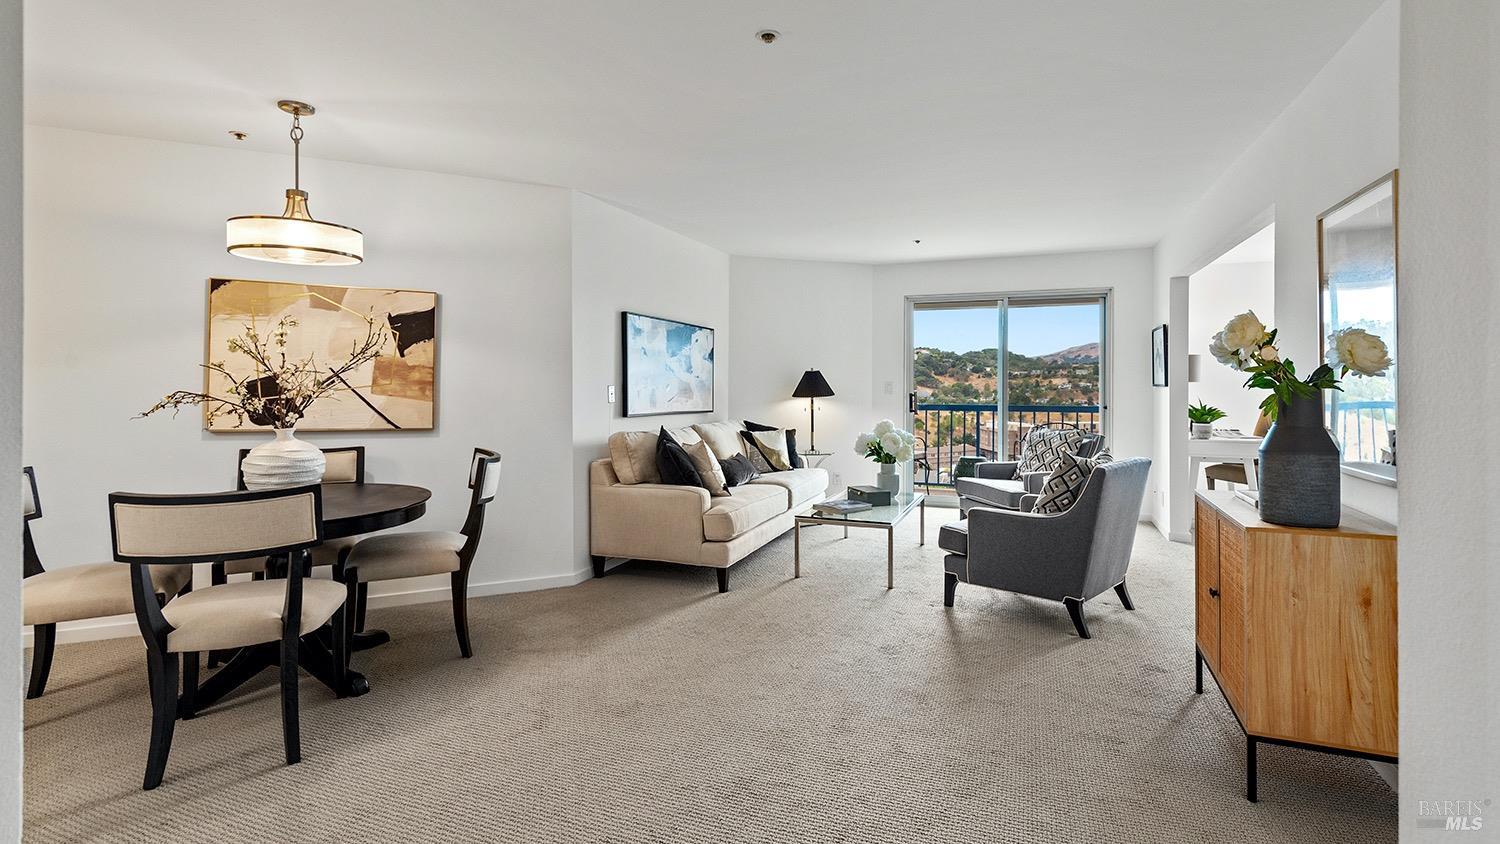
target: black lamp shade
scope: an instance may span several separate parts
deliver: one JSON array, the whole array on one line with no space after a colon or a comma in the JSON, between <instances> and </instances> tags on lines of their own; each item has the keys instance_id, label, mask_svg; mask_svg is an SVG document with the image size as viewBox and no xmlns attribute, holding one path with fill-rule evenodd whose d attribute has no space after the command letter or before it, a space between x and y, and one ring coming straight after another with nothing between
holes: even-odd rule
<instances>
[{"instance_id":1,"label":"black lamp shade","mask_svg":"<svg viewBox=\"0 0 1500 844\"><path fill-rule=\"evenodd\" d=\"M808 398L829 397L835 394L820 371L814 369L806 370L791 396L795 398Z\"/></svg>"}]
</instances>

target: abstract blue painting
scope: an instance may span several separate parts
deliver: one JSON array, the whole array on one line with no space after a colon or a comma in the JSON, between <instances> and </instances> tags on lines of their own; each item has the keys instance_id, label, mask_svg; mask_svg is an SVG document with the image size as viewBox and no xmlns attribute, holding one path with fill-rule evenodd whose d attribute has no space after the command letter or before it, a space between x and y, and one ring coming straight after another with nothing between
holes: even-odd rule
<instances>
[{"instance_id":1,"label":"abstract blue painting","mask_svg":"<svg viewBox=\"0 0 1500 844\"><path fill-rule=\"evenodd\" d=\"M681 413L701 413L714 411L714 330L703 326L628 312L622 314L624 376L624 413L629 417Z\"/></svg>"}]
</instances>

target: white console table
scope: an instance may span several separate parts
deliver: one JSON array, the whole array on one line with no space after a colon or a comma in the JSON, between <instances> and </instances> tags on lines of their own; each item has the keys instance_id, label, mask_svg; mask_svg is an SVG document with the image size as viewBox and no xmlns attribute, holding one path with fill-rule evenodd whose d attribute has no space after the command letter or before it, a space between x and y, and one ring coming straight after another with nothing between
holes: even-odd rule
<instances>
[{"instance_id":1,"label":"white console table","mask_svg":"<svg viewBox=\"0 0 1500 844\"><path fill-rule=\"evenodd\" d=\"M1216 435L1208 439L1188 438L1188 452L1190 460L1189 489L1196 489L1201 468L1205 460L1230 463L1238 462L1244 465L1248 487L1252 490L1258 490L1256 462L1263 437L1225 437Z\"/></svg>"}]
</instances>

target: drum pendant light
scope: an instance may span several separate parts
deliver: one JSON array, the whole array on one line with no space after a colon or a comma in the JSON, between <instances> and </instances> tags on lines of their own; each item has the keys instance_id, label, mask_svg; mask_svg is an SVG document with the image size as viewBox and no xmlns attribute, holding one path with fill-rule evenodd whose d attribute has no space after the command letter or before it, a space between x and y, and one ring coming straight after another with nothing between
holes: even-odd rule
<instances>
[{"instance_id":1,"label":"drum pendant light","mask_svg":"<svg viewBox=\"0 0 1500 844\"><path fill-rule=\"evenodd\" d=\"M314 107L298 101L284 100L278 102L279 108L292 115L291 137L294 147L294 187L286 191L285 209L280 216L250 215L231 217L226 222L226 244L228 253L255 260L304 265L350 265L362 262L363 236L358 229L314 219L307 208L307 192L300 189L300 141L303 135L299 118L314 114Z\"/></svg>"}]
</instances>

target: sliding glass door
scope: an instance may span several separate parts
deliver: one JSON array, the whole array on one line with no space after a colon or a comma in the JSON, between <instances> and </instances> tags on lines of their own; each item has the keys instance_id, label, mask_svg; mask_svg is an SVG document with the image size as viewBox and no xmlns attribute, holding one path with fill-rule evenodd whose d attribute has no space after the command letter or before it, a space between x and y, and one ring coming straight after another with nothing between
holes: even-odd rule
<instances>
[{"instance_id":1,"label":"sliding glass door","mask_svg":"<svg viewBox=\"0 0 1500 844\"><path fill-rule=\"evenodd\" d=\"M910 423L919 443L915 481L935 487L951 486L955 477L972 473L969 465L976 461L1014 459L1027 432L1038 425L1070 425L1095 432L1104 430L1107 297L1101 294L1061 296L1016 296L912 302Z\"/></svg>"}]
</instances>

